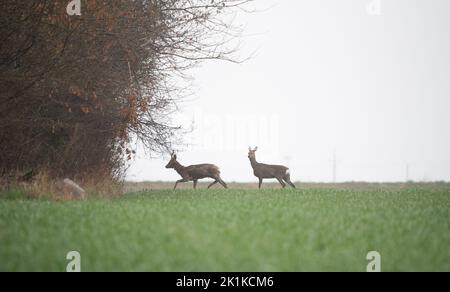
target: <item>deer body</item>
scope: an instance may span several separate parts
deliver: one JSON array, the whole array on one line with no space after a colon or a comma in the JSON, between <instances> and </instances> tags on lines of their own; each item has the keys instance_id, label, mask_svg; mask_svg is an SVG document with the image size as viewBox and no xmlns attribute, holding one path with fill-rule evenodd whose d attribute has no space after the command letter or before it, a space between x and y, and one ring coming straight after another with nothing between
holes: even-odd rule
<instances>
[{"instance_id":1,"label":"deer body","mask_svg":"<svg viewBox=\"0 0 450 292\"><path fill-rule=\"evenodd\" d=\"M249 155L248 155L253 171L254 175L259 178L259 187L260 189L264 178L265 179L277 179L284 189L286 187L286 183L290 185L291 187L295 188L295 185L291 182L290 177L290 172L289 168L281 165L272 165L260 163L256 161L256 157L255 152L257 151L257 147L253 150L249 149Z\"/></svg>"},{"instance_id":2,"label":"deer body","mask_svg":"<svg viewBox=\"0 0 450 292\"><path fill-rule=\"evenodd\" d=\"M186 182L193 181L195 190L197 186L198 180L206 178L211 178L215 181L209 185L208 189L219 182L224 188L228 188L226 184L222 179L221 180L219 167L215 165L211 164L201 164L188 166L186 167L180 164L177 160L177 156L174 154L172 154L172 160L167 164L166 168L171 168L175 169L182 178L175 183L174 189L176 189L178 183L182 183Z\"/></svg>"}]
</instances>

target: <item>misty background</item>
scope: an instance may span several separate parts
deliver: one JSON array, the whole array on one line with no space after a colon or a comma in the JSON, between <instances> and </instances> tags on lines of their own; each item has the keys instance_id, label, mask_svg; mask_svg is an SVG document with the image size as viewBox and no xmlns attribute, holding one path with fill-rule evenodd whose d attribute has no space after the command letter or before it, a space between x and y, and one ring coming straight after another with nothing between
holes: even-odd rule
<instances>
[{"instance_id":1,"label":"misty background","mask_svg":"<svg viewBox=\"0 0 450 292\"><path fill-rule=\"evenodd\" d=\"M247 157L248 146L259 146L257 161L266 163L284 164L290 167L293 180L314 182L347 181L423 181L450 180L450 114L450 2L446 0L259 0L252 6L264 12L236 14L235 23L245 26L241 49L238 55L244 58L251 55L251 59L241 64L222 62L208 62L193 71L195 95L182 103L175 121L187 129L194 128L185 138L185 146L177 153L181 164L213 163L220 166L224 181L256 181ZM138 146L138 154L129 169L127 179L133 181L156 180L173 181L179 178L177 172L164 168L170 157L152 158Z\"/></svg>"}]
</instances>

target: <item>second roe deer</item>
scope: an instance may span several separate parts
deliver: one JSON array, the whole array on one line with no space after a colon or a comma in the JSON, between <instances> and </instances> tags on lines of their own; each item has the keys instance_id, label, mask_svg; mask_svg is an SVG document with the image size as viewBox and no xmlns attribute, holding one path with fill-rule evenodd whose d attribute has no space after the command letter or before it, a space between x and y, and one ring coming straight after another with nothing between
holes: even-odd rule
<instances>
[{"instance_id":1,"label":"second roe deer","mask_svg":"<svg viewBox=\"0 0 450 292\"><path fill-rule=\"evenodd\" d=\"M175 183L174 190L177 188L178 183L182 183L186 182L193 181L194 185L193 185L196 190L198 179L211 178L215 181L209 185L208 189L219 182L224 188L228 188L226 183L222 180L220 176L220 172L219 168L215 165L211 164L205 164L193 165L186 167L180 164L177 160L177 155L172 151L171 159L165 168L170 168L175 169L182 178Z\"/></svg>"},{"instance_id":2,"label":"second roe deer","mask_svg":"<svg viewBox=\"0 0 450 292\"><path fill-rule=\"evenodd\" d=\"M252 150L250 146L248 156L252 167L254 171L254 175L259 178L259 188L260 190L264 178L265 179L273 179L273 178L277 179L284 189L286 187L286 183L290 185L291 187L296 188L294 184L290 181L290 171L287 167L279 165L271 165L259 163L256 160L256 155L255 153L258 149L258 147Z\"/></svg>"}]
</instances>

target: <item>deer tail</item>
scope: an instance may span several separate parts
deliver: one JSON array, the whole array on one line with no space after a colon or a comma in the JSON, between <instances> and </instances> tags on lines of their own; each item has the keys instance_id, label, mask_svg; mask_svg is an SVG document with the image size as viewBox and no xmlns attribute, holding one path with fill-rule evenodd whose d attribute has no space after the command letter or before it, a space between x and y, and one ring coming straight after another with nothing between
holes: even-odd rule
<instances>
[{"instance_id":1,"label":"deer tail","mask_svg":"<svg viewBox=\"0 0 450 292\"><path fill-rule=\"evenodd\" d=\"M219 167L215 165L213 166L215 167L217 174L221 175L220 174L221 172Z\"/></svg>"}]
</instances>

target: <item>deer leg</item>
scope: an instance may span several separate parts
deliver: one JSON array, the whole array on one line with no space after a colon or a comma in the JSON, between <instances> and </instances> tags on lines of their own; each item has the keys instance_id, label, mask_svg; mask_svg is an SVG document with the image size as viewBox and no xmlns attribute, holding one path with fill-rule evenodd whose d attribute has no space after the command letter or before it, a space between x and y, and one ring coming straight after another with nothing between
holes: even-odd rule
<instances>
[{"instance_id":1,"label":"deer leg","mask_svg":"<svg viewBox=\"0 0 450 292\"><path fill-rule=\"evenodd\" d=\"M293 188L295 189L297 187L291 182L289 174L288 176L286 176L283 180L287 183Z\"/></svg>"},{"instance_id":2,"label":"deer leg","mask_svg":"<svg viewBox=\"0 0 450 292\"><path fill-rule=\"evenodd\" d=\"M278 177L276 178L282 186L284 189L286 186L286 185L282 179Z\"/></svg>"},{"instance_id":3,"label":"deer leg","mask_svg":"<svg viewBox=\"0 0 450 292\"><path fill-rule=\"evenodd\" d=\"M220 183L226 190L228 188L227 184L222 180L219 174L217 174L211 177L211 178L215 179L215 183L214 181L208 188L216 184L216 183Z\"/></svg>"},{"instance_id":4,"label":"deer leg","mask_svg":"<svg viewBox=\"0 0 450 292\"><path fill-rule=\"evenodd\" d=\"M226 183L225 183L219 176L218 181L225 189L228 189L228 187Z\"/></svg>"},{"instance_id":5,"label":"deer leg","mask_svg":"<svg viewBox=\"0 0 450 292\"><path fill-rule=\"evenodd\" d=\"M261 189L262 181L263 183L263 178L259 178L259 189Z\"/></svg>"},{"instance_id":6,"label":"deer leg","mask_svg":"<svg viewBox=\"0 0 450 292\"><path fill-rule=\"evenodd\" d=\"M198 180L194 180L193 183L193 188L196 189L197 187Z\"/></svg>"},{"instance_id":7,"label":"deer leg","mask_svg":"<svg viewBox=\"0 0 450 292\"><path fill-rule=\"evenodd\" d=\"M174 187L174 191L176 189L178 184L180 183L184 183L189 181L185 179L181 179L177 181L176 182Z\"/></svg>"},{"instance_id":8,"label":"deer leg","mask_svg":"<svg viewBox=\"0 0 450 292\"><path fill-rule=\"evenodd\" d=\"M209 189L220 181L216 180L208 186L208 190Z\"/></svg>"}]
</instances>

